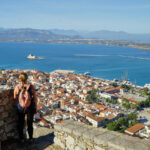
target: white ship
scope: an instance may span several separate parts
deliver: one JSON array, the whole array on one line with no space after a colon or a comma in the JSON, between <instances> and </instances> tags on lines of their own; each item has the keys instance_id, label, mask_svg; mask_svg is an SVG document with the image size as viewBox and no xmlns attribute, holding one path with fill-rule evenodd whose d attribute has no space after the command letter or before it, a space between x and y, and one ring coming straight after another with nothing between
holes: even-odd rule
<instances>
[{"instance_id":1,"label":"white ship","mask_svg":"<svg viewBox=\"0 0 150 150\"><path fill-rule=\"evenodd\" d=\"M37 57L31 54L30 54L26 57L29 59L44 59L44 57Z\"/></svg>"},{"instance_id":2,"label":"white ship","mask_svg":"<svg viewBox=\"0 0 150 150\"><path fill-rule=\"evenodd\" d=\"M31 54L30 54L26 57L29 59L37 59L37 57Z\"/></svg>"}]
</instances>

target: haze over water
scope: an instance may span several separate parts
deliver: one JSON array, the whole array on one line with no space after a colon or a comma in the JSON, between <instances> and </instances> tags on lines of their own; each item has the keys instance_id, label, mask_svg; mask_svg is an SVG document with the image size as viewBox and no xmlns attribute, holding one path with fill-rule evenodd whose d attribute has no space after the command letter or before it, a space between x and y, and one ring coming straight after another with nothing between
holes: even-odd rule
<instances>
[{"instance_id":1,"label":"haze over water","mask_svg":"<svg viewBox=\"0 0 150 150\"><path fill-rule=\"evenodd\" d=\"M75 70L77 74L78 73L90 72L92 76L111 80L115 78L120 79L125 72L128 72L128 77L130 80L132 82L142 86L146 83L150 83L150 51L142 50L137 49L128 47L104 46L98 45L62 44L37 43L12 43L4 42L6 43L0 42L0 69L37 69L40 71L50 72L57 69ZM30 60L26 58L29 54L32 54L41 57L46 58L42 60Z\"/></svg>"}]
</instances>

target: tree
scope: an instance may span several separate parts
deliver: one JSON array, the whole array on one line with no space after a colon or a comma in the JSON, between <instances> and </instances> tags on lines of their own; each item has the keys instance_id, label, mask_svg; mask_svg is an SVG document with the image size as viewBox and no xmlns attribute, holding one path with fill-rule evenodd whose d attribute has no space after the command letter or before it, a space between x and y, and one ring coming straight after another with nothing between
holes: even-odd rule
<instances>
[{"instance_id":1,"label":"tree","mask_svg":"<svg viewBox=\"0 0 150 150\"><path fill-rule=\"evenodd\" d=\"M124 126L119 132L122 133L124 133L127 128L127 127Z\"/></svg>"},{"instance_id":2,"label":"tree","mask_svg":"<svg viewBox=\"0 0 150 150\"><path fill-rule=\"evenodd\" d=\"M108 98L106 98L106 102L110 102L110 99Z\"/></svg>"},{"instance_id":3,"label":"tree","mask_svg":"<svg viewBox=\"0 0 150 150\"><path fill-rule=\"evenodd\" d=\"M114 103L115 104L119 102L115 99L112 99L106 98L106 102L110 103Z\"/></svg>"},{"instance_id":4,"label":"tree","mask_svg":"<svg viewBox=\"0 0 150 150\"><path fill-rule=\"evenodd\" d=\"M117 120L119 121L109 123L108 125L107 123L107 128L110 130L121 132L123 133L125 130L126 129L136 124L137 122L138 124L137 118L137 114L131 113L126 117L122 117Z\"/></svg>"},{"instance_id":5,"label":"tree","mask_svg":"<svg viewBox=\"0 0 150 150\"><path fill-rule=\"evenodd\" d=\"M130 104L131 106L131 108L136 109L137 108L137 104Z\"/></svg>"},{"instance_id":6,"label":"tree","mask_svg":"<svg viewBox=\"0 0 150 150\"><path fill-rule=\"evenodd\" d=\"M138 103L137 109L141 107L146 107L150 106L150 95L148 93L148 97L145 101L141 101L140 103Z\"/></svg>"},{"instance_id":7,"label":"tree","mask_svg":"<svg viewBox=\"0 0 150 150\"><path fill-rule=\"evenodd\" d=\"M148 94L149 89L146 87L143 88L143 92L145 95L149 95Z\"/></svg>"},{"instance_id":8,"label":"tree","mask_svg":"<svg viewBox=\"0 0 150 150\"><path fill-rule=\"evenodd\" d=\"M122 105L123 107L127 109L127 110L131 108L131 104L130 103L125 101Z\"/></svg>"},{"instance_id":9,"label":"tree","mask_svg":"<svg viewBox=\"0 0 150 150\"><path fill-rule=\"evenodd\" d=\"M86 99L90 104L94 103L94 101L91 95L88 95L86 98Z\"/></svg>"},{"instance_id":10,"label":"tree","mask_svg":"<svg viewBox=\"0 0 150 150\"><path fill-rule=\"evenodd\" d=\"M115 81L114 83L113 81L112 86L117 87L118 85Z\"/></svg>"},{"instance_id":11,"label":"tree","mask_svg":"<svg viewBox=\"0 0 150 150\"><path fill-rule=\"evenodd\" d=\"M86 98L87 101L92 104L96 102L97 98L97 91L99 90L93 89L92 89L90 93Z\"/></svg>"},{"instance_id":12,"label":"tree","mask_svg":"<svg viewBox=\"0 0 150 150\"><path fill-rule=\"evenodd\" d=\"M112 122L108 124L107 123L107 128L110 130L117 131L119 126L118 126L117 122Z\"/></svg>"},{"instance_id":13,"label":"tree","mask_svg":"<svg viewBox=\"0 0 150 150\"><path fill-rule=\"evenodd\" d=\"M112 103L117 104L119 102L115 99L112 99Z\"/></svg>"},{"instance_id":14,"label":"tree","mask_svg":"<svg viewBox=\"0 0 150 150\"><path fill-rule=\"evenodd\" d=\"M130 90L130 87L128 85L124 84L123 84L119 87L124 88L128 91Z\"/></svg>"},{"instance_id":15,"label":"tree","mask_svg":"<svg viewBox=\"0 0 150 150\"><path fill-rule=\"evenodd\" d=\"M131 113L126 117L130 120L136 120L137 118L137 114L133 113Z\"/></svg>"}]
</instances>

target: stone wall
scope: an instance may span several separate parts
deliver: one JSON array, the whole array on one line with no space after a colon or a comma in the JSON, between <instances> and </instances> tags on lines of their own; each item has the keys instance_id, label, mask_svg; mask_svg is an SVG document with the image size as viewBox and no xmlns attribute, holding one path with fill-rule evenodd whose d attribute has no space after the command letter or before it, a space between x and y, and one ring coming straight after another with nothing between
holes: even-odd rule
<instances>
[{"instance_id":1,"label":"stone wall","mask_svg":"<svg viewBox=\"0 0 150 150\"><path fill-rule=\"evenodd\" d=\"M60 124L55 125L54 127L55 131L54 132L55 134L54 143L60 146L65 150L150 150L150 140L146 141L147 140L136 138L138 137L133 137L116 132L107 130L108 129L100 128L95 128L91 126L86 125L75 121L67 120Z\"/></svg>"},{"instance_id":2,"label":"stone wall","mask_svg":"<svg viewBox=\"0 0 150 150\"><path fill-rule=\"evenodd\" d=\"M1 150L1 143L10 139L13 139L17 137L17 131L16 127L18 126L16 126L17 120L17 116L16 112L15 101L13 99L13 90L11 89L5 90L1 90L0 88L0 150Z\"/></svg>"}]
</instances>

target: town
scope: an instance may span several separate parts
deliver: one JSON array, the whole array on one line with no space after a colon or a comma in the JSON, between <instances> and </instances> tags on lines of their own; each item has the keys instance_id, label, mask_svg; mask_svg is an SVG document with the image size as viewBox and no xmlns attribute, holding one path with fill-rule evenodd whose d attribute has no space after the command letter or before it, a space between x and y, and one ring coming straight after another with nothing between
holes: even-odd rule
<instances>
[{"instance_id":1,"label":"town","mask_svg":"<svg viewBox=\"0 0 150 150\"><path fill-rule=\"evenodd\" d=\"M138 86L129 82L125 80L120 81L116 79L112 81L102 79L88 76L88 75L77 74L72 71L57 70L50 73L46 72L41 72L35 69L31 70L20 70L0 70L0 89L7 89L14 88L19 82L18 76L22 72L26 72L28 75L28 79L29 83L33 84L35 88L38 99L38 109L37 113L34 117L34 128L43 127L53 128L54 125L63 121L69 119L75 120L96 127L101 127L118 132L129 135L138 137L143 139L150 140L150 119L149 115L150 111L150 96L149 92L150 90L148 85L145 87Z\"/></svg>"}]
</instances>

